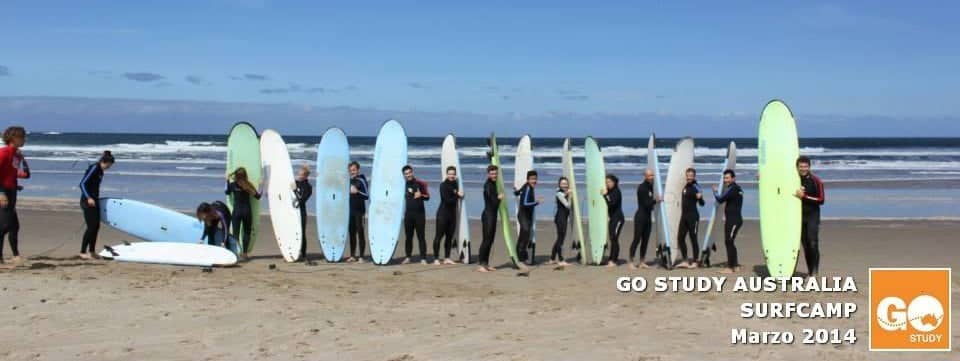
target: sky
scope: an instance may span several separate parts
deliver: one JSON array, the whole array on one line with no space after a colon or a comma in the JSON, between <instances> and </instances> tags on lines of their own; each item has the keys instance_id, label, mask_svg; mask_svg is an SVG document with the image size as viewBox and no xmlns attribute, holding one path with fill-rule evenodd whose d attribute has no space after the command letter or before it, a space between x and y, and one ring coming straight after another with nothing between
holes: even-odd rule
<instances>
[{"instance_id":1,"label":"sky","mask_svg":"<svg viewBox=\"0 0 960 361\"><path fill-rule=\"evenodd\" d=\"M566 132L620 135L625 131L642 134L736 136L754 135L762 106L772 98L784 99L797 115L801 136L960 136L960 71L959 24L953 16L960 12L960 2L886 1L644 1L591 3L580 1L342 1L199 0L152 2L7 0L0 7L0 123L16 122L44 130L93 131L211 132L239 119L300 134L321 133L321 126L336 125L370 135L386 117L416 124L415 131L435 135L455 130L480 135L492 130L541 132L559 136Z\"/></svg>"}]
</instances>

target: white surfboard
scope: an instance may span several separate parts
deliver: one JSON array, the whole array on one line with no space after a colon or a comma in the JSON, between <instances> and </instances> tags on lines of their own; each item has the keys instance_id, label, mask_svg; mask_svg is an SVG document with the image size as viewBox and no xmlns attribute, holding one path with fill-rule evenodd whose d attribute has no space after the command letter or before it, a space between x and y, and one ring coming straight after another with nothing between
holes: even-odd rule
<instances>
[{"instance_id":1,"label":"white surfboard","mask_svg":"<svg viewBox=\"0 0 960 361\"><path fill-rule=\"evenodd\" d=\"M465 199L461 199L458 205L458 216L456 238L456 244L458 249L457 258L462 263L466 264L470 263L470 244L469 223ZM446 169L452 165L457 171L458 188L464 192L462 168L460 166L459 156L456 149L456 137L452 134L448 134L445 138L442 144L441 155L441 182L446 180Z\"/></svg>"},{"instance_id":2,"label":"white surfboard","mask_svg":"<svg viewBox=\"0 0 960 361\"><path fill-rule=\"evenodd\" d=\"M204 244L171 242L134 242L111 246L107 246L100 252L100 256L114 261L159 264L208 267L217 266L228 266L237 264L237 256L229 250L222 247L212 246Z\"/></svg>"},{"instance_id":3,"label":"white surfboard","mask_svg":"<svg viewBox=\"0 0 960 361\"><path fill-rule=\"evenodd\" d=\"M275 131L267 129L261 136L261 153L266 193L268 199L271 222L274 230L274 234L282 255L287 262L293 262L298 259L301 248L301 220L295 194L295 182L291 163L286 145L281 136Z\"/></svg>"},{"instance_id":4,"label":"white surfboard","mask_svg":"<svg viewBox=\"0 0 960 361\"><path fill-rule=\"evenodd\" d=\"M675 262L681 257L677 235L679 229L681 213L682 191L686 184L686 169L693 167L694 155L694 142L693 138L687 137L679 141L674 149L669 165L664 188L663 205L666 209L669 229L669 233L672 237L669 241L672 259L671 262Z\"/></svg>"},{"instance_id":5,"label":"white surfboard","mask_svg":"<svg viewBox=\"0 0 960 361\"><path fill-rule=\"evenodd\" d=\"M718 234L721 235L724 233L718 233L714 228L718 227L722 228L718 219L723 217L723 213L720 209L722 205L714 201L714 205L711 210L709 220L702 243L701 260L709 260L710 248L717 242ZM726 191L726 187L723 183L724 173L727 170L734 170L736 166L736 147L735 142L731 141L728 147L727 156L721 168L718 187L720 194L722 194ZM710 198L715 200L715 196Z\"/></svg>"},{"instance_id":6,"label":"white surfboard","mask_svg":"<svg viewBox=\"0 0 960 361\"><path fill-rule=\"evenodd\" d=\"M534 164L531 139L529 135L524 135L520 140L517 147L514 164L514 185L515 189L520 189L525 184L527 180L526 176L529 171L534 169ZM532 245L536 243L536 217L534 212L533 220L531 227L531 237L530 241ZM519 198L517 198L516 210L519 211L520 203ZM519 235L520 226L518 218L517 223L517 230Z\"/></svg>"}]
</instances>

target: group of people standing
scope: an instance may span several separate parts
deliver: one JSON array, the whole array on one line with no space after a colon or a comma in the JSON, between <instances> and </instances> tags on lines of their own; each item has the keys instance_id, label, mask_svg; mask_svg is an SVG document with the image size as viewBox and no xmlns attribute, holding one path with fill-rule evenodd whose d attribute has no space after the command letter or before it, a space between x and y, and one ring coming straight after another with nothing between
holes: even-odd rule
<instances>
[{"instance_id":1,"label":"group of people standing","mask_svg":"<svg viewBox=\"0 0 960 361\"><path fill-rule=\"evenodd\" d=\"M197 206L196 217L205 224L202 239L209 244L230 248L247 260L249 256L254 218L252 202L261 198L261 185L251 183L246 168L240 167L226 175L225 193L233 208L221 201L205 202ZM20 150L27 140L24 127L11 126L1 135L5 146L0 147L0 263L4 262L2 240L8 239L15 263L21 260L18 247L19 219L16 212L17 193L22 189L17 180L30 178L30 169ZM796 164L802 187L794 193L803 202L801 242L809 275L817 275L819 271L819 239L820 207L825 201L823 182L810 171L810 158L800 156ZM686 169L686 183L681 194L681 214L676 236L682 257L677 263L662 266L684 268L709 267L709 251L702 255L698 242L699 208L705 205L703 191L697 181L695 168ZM458 182L458 169L452 166L445 169L445 178L439 187L440 202L436 212L436 232L433 243L433 264L454 264L451 254L455 238L460 201L465 195ZM100 185L106 171L114 165L115 159L111 151L104 151L97 161L88 166L80 183L80 203L86 227L82 237L80 258L98 258L95 248L100 225ZM406 183L406 208L404 213L405 255L402 264L410 263L413 256L413 236L418 238L421 264L428 264L425 234L426 213L425 204L430 198L429 184L415 177L413 168L408 164L402 170ZM727 258L726 267L720 272L731 273L739 271L739 262L735 240L742 226L743 189L736 183L736 172L728 169L723 171L723 192L714 185L712 195L716 202L723 205L725 223L723 227ZM634 232L627 263L631 269L651 267L645 260L653 223L653 211L662 200L654 190L654 172L648 169L636 191L638 208L634 216ZM349 238L350 253L345 262L364 262L366 241L365 228L366 202L369 198L367 178L360 172L360 165L355 161L350 163ZM531 265L535 263L535 245L533 241L534 209L544 201L535 194L539 175L532 169L526 175L526 182L513 192L518 200L517 217L519 228L516 253L520 262ZM498 210L505 195L496 189L499 167L489 164L483 190L482 235L477 270L481 272L496 271L490 266L489 259L498 224ZM608 209L607 267L620 265L620 234L625 221L619 179L608 173L602 193ZM549 264L568 265L562 253L571 214L571 190L568 178L559 177L555 194L556 208L554 219L557 237L550 253ZM300 260L307 261L306 246L307 202L312 196L313 188L309 181L310 168L305 165L297 171L295 193L303 226ZM573 242L577 260L583 257L578 242ZM692 252L687 251L688 240ZM665 251L658 246L657 253Z\"/></svg>"}]
</instances>

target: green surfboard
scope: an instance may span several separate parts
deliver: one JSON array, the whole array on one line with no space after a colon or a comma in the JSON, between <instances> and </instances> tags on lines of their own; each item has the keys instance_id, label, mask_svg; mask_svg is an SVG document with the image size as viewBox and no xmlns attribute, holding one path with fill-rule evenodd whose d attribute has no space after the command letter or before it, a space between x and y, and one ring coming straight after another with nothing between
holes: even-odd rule
<instances>
[{"instance_id":1,"label":"green surfboard","mask_svg":"<svg viewBox=\"0 0 960 361\"><path fill-rule=\"evenodd\" d=\"M586 194L588 210L590 246L590 256L594 264L601 264L604 253L604 249L608 238L608 208L602 192L606 185L606 175L603 157L598 144L594 138L588 136L585 141L586 185Z\"/></svg>"},{"instance_id":2,"label":"green surfboard","mask_svg":"<svg viewBox=\"0 0 960 361\"><path fill-rule=\"evenodd\" d=\"M503 237L508 254L514 266L519 265L515 241L513 238L513 232L511 229L506 197L499 204L498 215L501 226ZM505 189L502 164L501 165L500 156L495 134L492 133L489 141L491 149L491 164L498 167L498 177L496 182L497 192L501 194L506 194Z\"/></svg>"},{"instance_id":3,"label":"green surfboard","mask_svg":"<svg viewBox=\"0 0 960 361\"><path fill-rule=\"evenodd\" d=\"M762 246L766 265L771 276L776 277L791 277L795 270L800 243L801 227L801 202L794 194L800 187L800 180L796 170L795 163L799 155L798 139L795 120L790 110L785 103L779 100L773 100L767 104L762 113L759 127L758 144L759 208Z\"/></svg>"},{"instance_id":4,"label":"green surfboard","mask_svg":"<svg viewBox=\"0 0 960 361\"><path fill-rule=\"evenodd\" d=\"M250 182L255 186L260 186L262 179L262 168L260 150L260 143L257 131L252 125L246 122L240 122L235 124L229 133L227 151L227 172L231 173L243 166L247 172ZM248 249L241 249L240 253L247 253L253 250L257 239L260 210L260 201L252 197L251 202L251 209L253 216L251 234ZM233 212L233 204L232 197L227 197L227 204L231 212ZM242 235L242 230L235 230L234 233ZM244 240L239 240L241 247Z\"/></svg>"}]
</instances>

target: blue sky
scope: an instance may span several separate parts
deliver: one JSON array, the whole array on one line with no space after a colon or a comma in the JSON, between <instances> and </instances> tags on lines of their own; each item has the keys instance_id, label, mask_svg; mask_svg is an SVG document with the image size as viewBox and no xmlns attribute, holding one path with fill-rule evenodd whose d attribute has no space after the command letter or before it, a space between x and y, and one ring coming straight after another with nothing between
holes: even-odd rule
<instances>
[{"instance_id":1,"label":"blue sky","mask_svg":"<svg viewBox=\"0 0 960 361\"><path fill-rule=\"evenodd\" d=\"M656 123L664 134L752 135L759 110L771 98L785 98L800 118L860 122L836 128L855 133L875 122L926 124L913 135L960 135L960 105L955 96L960 93L958 3L946 2L634 1L605 4L559 1L494 1L457 3L449 1L367 1L331 2L238 0L141 2L137 1L5 1L0 12L0 32L4 39L0 54L0 111L0 121L26 121L42 128L69 128L75 123L8 105L11 97L91 97L101 109L92 116L74 108L44 110L52 114L75 111L100 130L112 130L127 113L105 104L102 98L297 105L312 108L345 107L433 119L438 114L467 114L499 120L563 119L576 129L585 121L606 115L645 129ZM712 124L737 119L735 130L715 129ZM464 129L477 117L446 120ZM169 115L191 120L189 110ZM311 119L309 114L289 120L295 131L297 119ZM168 130L182 131L174 121ZM517 121L504 121L503 126L516 126ZM664 122L679 117L688 122Z\"/></svg>"}]
</instances>

